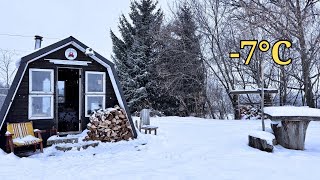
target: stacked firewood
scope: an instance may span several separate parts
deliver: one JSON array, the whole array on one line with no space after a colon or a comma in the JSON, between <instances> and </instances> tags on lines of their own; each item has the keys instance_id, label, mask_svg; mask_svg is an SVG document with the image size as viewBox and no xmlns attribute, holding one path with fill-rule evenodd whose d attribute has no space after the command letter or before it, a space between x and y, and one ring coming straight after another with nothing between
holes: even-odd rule
<instances>
[{"instance_id":1,"label":"stacked firewood","mask_svg":"<svg viewBox=\"0 0 320 180\"><path fill-rule=\"evenodd\" d=\"M103 142L115 142L123 140L128 140L134 137L133 136L133 135L131 127L125 111L118 106L115 106L115 108L110 108L96 112L90 117L90 123L87 124L88 131L85 140L99 140Z\"/></svg>"}]
</instances>

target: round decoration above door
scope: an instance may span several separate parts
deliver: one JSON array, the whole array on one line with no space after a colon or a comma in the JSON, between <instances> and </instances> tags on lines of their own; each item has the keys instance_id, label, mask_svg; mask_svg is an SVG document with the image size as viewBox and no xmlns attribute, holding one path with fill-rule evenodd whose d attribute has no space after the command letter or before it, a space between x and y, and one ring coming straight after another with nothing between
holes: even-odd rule
<instances>
[{"instance_id":1,"label":"round decoration above door","mask_svg":"<svg viewBox=\"0 0 320 180\"><path fill-rule=\"evenodd\" d=\"M76 59L77 55L77 51L76 50L72 48L68 48L65 52L65 57L70 60L72 60Z\"/></svg>"}]
</instances>

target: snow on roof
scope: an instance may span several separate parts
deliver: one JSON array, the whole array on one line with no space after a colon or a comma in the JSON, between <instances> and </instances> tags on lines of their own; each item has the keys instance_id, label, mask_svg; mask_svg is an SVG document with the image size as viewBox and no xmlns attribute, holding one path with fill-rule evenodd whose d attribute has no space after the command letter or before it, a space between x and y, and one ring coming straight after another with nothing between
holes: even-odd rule
<instances>
[{"instance_id":1,"label":"snow on roof","mask_svg":"<svg viewBox=\"0 0 320 180\"><path fill-rule=\"evenodd\" d=\"M314 117L320 117L320 109L313 108L309 108L308 106L297 107L293 106L276 106L274 107L265 107L264 109L264 113L274 117L285 116L297 116Z\"/></svg>"}]
</instances>

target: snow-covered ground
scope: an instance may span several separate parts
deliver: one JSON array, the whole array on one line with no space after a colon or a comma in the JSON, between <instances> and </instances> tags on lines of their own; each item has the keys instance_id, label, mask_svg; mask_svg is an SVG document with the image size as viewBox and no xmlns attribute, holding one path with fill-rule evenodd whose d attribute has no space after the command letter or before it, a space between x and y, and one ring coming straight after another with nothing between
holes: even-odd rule
<instances>
[{"instance_id":1,"label":"snow-covered ground","mask_svg":"<svg viewBox=\"0 0 320 180\"><path fill-rule=\"evenodd\" d=\"M214 179L219 180L228 179L261 180L265 179L284 180L320 179L320 122L311 122L307 131L305 151L288 150L279 146L275 147L274 153L264 152L248 147L248 133L253 130L260 129L261 125L260 121L211 120L196 118L162 117L164 118L151 118L151 124L159 126L158 136L150 135L140 135L137 140L127 142L111 143L102 143L97 147L79 151L59 152L51 147L45 149L43 154L36 154L27 158L19 158L12 154L6 154L0 151L0 179L72 179L142 179L188 179L192 180L199 179ZM268 120L266 125L271 126Z\"/></svg>"}]
</instances>

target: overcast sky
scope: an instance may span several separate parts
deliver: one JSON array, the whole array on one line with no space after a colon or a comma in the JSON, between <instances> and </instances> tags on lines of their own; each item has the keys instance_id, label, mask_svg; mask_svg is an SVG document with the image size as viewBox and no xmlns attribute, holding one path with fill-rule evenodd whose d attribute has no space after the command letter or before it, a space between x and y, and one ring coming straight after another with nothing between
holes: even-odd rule
<instances>
[{"instance_id":1,"label":"overcast sky","mask_svg":"<svg viewBox=\"0 0 320 180\"><path fill-rule=\"evenodd\" d=\"M22 56L34 49L34 35L40 35L44 37L42 46L49 45L66 37L73 36L105 57L110 59L112 51L112 43L109 31L111 29L117 32L118 18L123 13L127 15L130 9L130 0L46 0L1 0L0 13L0 49L14 50ZM159 5L165 12L168 11L168 4L175 0L159 0ZM31 37L23 37L9 36L4 34L28 36Z\"/></svg>"}]
</instances>

